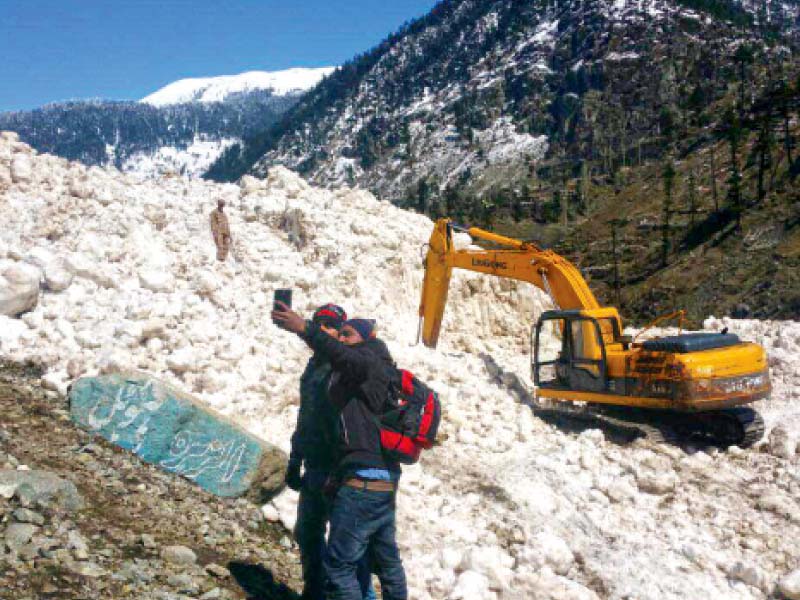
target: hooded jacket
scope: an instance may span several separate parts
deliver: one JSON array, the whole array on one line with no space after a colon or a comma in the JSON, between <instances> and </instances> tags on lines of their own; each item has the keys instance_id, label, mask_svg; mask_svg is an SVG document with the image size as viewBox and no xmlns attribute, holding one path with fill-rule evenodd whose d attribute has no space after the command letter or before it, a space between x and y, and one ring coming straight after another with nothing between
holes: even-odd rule
<instances>
[{"instance_id":1,"label":"hooded jacket","mask_svg":"<svg viewBox=\"0 0 800 600\"><path fill-rule=\"evenodd\" d=\"M375 338L350 346L346 345L322 332L316 324L307 323L305 338L315 352L329 361L333 370L329 391L330 400L339 412L339 439L336 474L346 478L363 468L378 468L400 473L399 463L385 457L382 451L376 417L386 411L390 396L390 381L396 367L384 342Z\"/></svg>"}]
</instances>

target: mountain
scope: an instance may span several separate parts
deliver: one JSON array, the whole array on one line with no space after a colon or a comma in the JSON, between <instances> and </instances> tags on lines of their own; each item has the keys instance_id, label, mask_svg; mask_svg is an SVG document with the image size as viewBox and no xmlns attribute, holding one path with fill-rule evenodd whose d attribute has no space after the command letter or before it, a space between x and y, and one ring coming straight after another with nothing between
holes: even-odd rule
<instances>
[{"instance_id":1,"label":"mountain","mask_svg":"<svg viewBox=\"0 0 800 600\"><path fill-rule=\"evenodd\" d=\"M293 69L277 72L252 72L234 76L180 80L164 87L138 102L94 100L51 104L32 111L0 113L0 130L16 131L24 141L40 151L54 154L90 165L111 165L145 176L161 173L201 175L226 147L275 123L298 99L309 88L330 72L330 68L315 69Z\"/></svg>"},{"instance_id":2,"label":"mountain","mask_svg":"<svg viewBox=\"0 0 800 600\"><path fill-rule=\"evenodd\" d=\"M371 51L348 62L308 94L273 127L227 149L206 176L230 181L247 172L262 177L273 164L287 165L318 185L357 184L383 198L434 217L442 215L550 246L579 265L602 301L620 306L624 314L641 323L683 307L694 325L710 314L800 319L800 60L800 2L742 2L726 0L554 0L537 2L450 0L440 2L428 16L408 24Z\"/></svg>"},{"instance_id":3,"label":"mountain","mask_svg":"<svg viewBox=\"0 0 800 600\"><path fill-rule=\"evenodd\" d=\"M331 66L317 69L297 68L274 72L253 71L231 76L224 76L209 78L193 78L176 81L145 97L141 100L156 107L191 102L223 102L235 95L247 94L259 90L269 90L274 95L283 96L305 92L334 70Z\"/></svg>"},{"instance_id":4,"label":"mountain","mask_svg":"<svg viewBox=\"0 0 800 600\"><path fill-rule=\"evenodd\" d=\"M232 180L247 172L262 176L270 165L284 164L320 184L357 183L396 203L436 209L439 202L448 206L481 203L476 196L499 196L531 186L539 190L572 175L574 169L606 174L634 158L644 160L664 154L663 129L721 98L740 72L735 51L741 46L776 64L789 52L782 38L798 31L799 0L783 2L737 2L730 0L540 0L532 2L505 0L443 0L428 15L403 27L374 49L344 65L302 100L274 127L229 148L207 174L211 179Z\"/></svg>"}]
</instances>

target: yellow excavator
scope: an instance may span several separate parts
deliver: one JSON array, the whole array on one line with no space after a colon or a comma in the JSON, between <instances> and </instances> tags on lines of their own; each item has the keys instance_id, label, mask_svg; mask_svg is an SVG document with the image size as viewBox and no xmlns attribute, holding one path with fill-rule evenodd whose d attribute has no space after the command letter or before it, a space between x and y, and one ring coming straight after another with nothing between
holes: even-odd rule
<instances>
[{"instance_id":1,"label":"yellow excavator","mask_svg":"<svg viewBox=\"0 0 800 600\"><path fill-rule=\"evenodd\" d=\"M537 405L563 407L566 414L575 414L574 406L596 414L658 423L661 431L665 427L683 439L701 438L717 445L749 447L763 436L764 424L760 415L747 405L769 396L771 387L765 350L758 344L740 341L735 334L703 332L674 335L639 342L623 333L623 323L615 307L601 307L579 270L573 264L549 249L479 229L455 226L448 218L436 221L428 246L419 312L422 343L435 348L439 337L452 270L458 268L531 283L546 292L559 309L545 311L531 331L531 360ZM466 232L472 240L482 240L482 247L471 244L457 249L454 238L457 232Z\"/></svg>"}]
</instances>

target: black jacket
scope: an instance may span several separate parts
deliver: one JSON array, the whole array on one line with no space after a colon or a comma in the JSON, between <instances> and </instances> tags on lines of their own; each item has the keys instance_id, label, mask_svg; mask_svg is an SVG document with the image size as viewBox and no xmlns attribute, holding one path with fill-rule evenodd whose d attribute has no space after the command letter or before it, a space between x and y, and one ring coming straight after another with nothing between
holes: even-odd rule
<instances>
[{"instance_id":1,"label":"black jacket","mask_svg":"<svg viewBox=\"0 0 800 600\"><path fill-rule=\"evenodd\" d=\"M306 469L332 471L336 464L336 454L338 443L338 414L329 400L328 393L332 371L330 363L323 357L314 354L310 359L300 380L300 403L296 427L291 439L291 448L290 461L304 461Z\"/></svg>"},{"instance_id":2,"label":"black jacket","mask_svg":"<svg viewBox=\"0 0 800 600\"><path fill-rule=\"evenodd\" d=\"M331 364L333 371L329 393L330 400L340 412L339 429L339 447L337 473L343 477L351 476L358 470L364 468L379 468L400 473L399 463L385 457L381 448L377 417L385 412L390 398L390 380L396 368L387 347L381 340L374 339L352 346L345 345L324 333L314 323L308 323L305 338L317 354L326 358Z\"/></svg>"}]
</instances>

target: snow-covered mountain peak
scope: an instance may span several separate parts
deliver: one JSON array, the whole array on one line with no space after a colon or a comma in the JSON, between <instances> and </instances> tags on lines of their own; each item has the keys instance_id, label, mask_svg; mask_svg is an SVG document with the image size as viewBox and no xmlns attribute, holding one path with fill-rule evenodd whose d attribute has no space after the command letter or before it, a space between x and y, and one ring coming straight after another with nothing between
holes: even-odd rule
<instances>
[{"instance_id":1,"label":"snow-covered mountain peak","mask_svg":"<svg viewBox=\"0 0 800 600\"><path fill-rule=\"evenodd\" d=\"M143 98L142 102L157 106L163 106L191 102L202 102L207 103L224 101L230 94L245 93L260 90L271 90L278 96L309 89L315 85L326 75L333 71L335 67L323 67L321 68L294 68L276 72L252 71L235 75L204 78L189 78L176 81Z\"/></svg>"}]
</instances>

